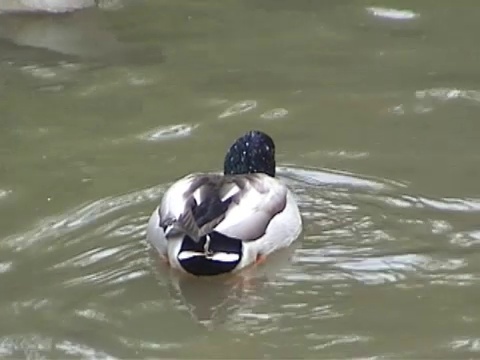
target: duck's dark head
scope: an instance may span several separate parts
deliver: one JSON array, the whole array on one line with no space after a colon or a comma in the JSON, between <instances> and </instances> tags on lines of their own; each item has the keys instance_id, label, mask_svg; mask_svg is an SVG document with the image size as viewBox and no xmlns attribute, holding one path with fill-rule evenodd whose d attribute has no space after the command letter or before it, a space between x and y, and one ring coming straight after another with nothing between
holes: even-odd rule
<instances>
[{"instance_id":1,"label":"duck's dark head","mask_svg":"<svg viewBox=\"0 0 480 360\"><path fill-rule=\"evenodd\" d=\"M239 138L232 144L225 157L224 166L224 175L236 174L264 173L274 177L276 165L275 160L275 146L271 137L263 132L255 130L248 132Z\"/></svg>"}]
</instances>

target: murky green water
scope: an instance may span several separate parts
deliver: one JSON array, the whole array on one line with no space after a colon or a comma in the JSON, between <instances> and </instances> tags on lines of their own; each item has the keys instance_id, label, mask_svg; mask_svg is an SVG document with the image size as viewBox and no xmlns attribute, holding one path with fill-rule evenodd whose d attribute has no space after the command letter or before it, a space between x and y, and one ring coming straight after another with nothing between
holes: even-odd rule
<instances>
[{"instance_id":1,"label":"murky green water","mask_svg":"<svg viewBox=\"0 0 480 360\"><path fill-rule=\"evenodd\" d=\"M479 30L480 3L441 1L180 1L137 0L103 9L91 9L67 15L9 14L0 16L0 356L20 358L129 358L152 357L208 358L475 358L480 356L480 265L479 116L480 112L479 51L475 33ZM221 170L224 152L234 137L253 127L267 131L276 139L281 176L297 194L306 226L296 247L277 255L248 282L186 281L171 274L158 263L144 239L146 222L168 183L190 171Z\"/></svg>"}]
</instances>

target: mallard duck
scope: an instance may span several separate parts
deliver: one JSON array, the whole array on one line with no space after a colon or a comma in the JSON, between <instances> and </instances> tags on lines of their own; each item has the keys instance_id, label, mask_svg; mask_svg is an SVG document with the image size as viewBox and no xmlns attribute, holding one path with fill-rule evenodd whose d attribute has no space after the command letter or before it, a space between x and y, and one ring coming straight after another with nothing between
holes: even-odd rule
<instances>
[{"instance_id":1,"label":"mallard duck","mask_svg":"<svg viewBox=\"0 0 480 360\"><path fill-rule=\"evenodd\" d=\"M299 210L292 193L283 183L276 178L275 146L271 136L259 131L250 131L239 138L231 145L225 157L223 174L213 173L196 173L185 176L171 185L164 194L160 204L151 215L147 229L147 239L171 267L196 276L217 275L236 272L250 265L263 262L267 256L278 249L288 247L298 236L303 226Z\"/></svg>"}]
</instances>

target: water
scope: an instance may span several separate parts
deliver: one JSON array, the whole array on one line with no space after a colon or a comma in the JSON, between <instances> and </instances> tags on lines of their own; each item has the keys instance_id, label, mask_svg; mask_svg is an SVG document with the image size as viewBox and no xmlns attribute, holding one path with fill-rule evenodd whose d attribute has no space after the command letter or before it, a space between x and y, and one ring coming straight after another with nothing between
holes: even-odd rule
<instances>
[{"instance_id":1,"label":"water","mask_svg":"<svg viewBox=\"0 0 480 360\"><path fill-rule=\"evenodd\" d=\"M478 217L480 211L478 123L480 92L478 81L478 48L475 41L480 7L476 2L418 1L183 1L136 0L67 14L3 14L0 22L0 356L11 358L124 358L157 357L202 358L479 358L480 322L477 297L480 290L480 232ZM224 152L234 138L250 128L264 129L276 139L280 176L297 195L306 226L296 246L280 253L247 277L202 281L180 278L161 265L144 239L147 219L171 181L191 171L221 170Z\"/></svg>"}]
</instances>

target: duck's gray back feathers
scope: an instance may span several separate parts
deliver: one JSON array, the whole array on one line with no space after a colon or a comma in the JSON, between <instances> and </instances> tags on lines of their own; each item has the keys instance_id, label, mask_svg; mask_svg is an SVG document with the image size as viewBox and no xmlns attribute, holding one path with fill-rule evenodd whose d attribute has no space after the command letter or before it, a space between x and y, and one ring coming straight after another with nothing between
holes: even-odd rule
<instances>
[{"instance_id":1,"label":"duck's gray back feathers","mask_svg":"<svg viewBox=\"0 0 480 360\"><path fill-rule=\"evenodd\" d=\"M159 210L160 224L166 231L166 238L183 233L198 241L201 237L213 231L217 231L227 236L239 239L243 241L253 241L263 236L272 218L283 210L286 205L287 188L275 179L267 175L259 174L232 175L228 176L207 174L194 174L181 179L170 188L165 195Z\"/></svg>"}]
</instances>

